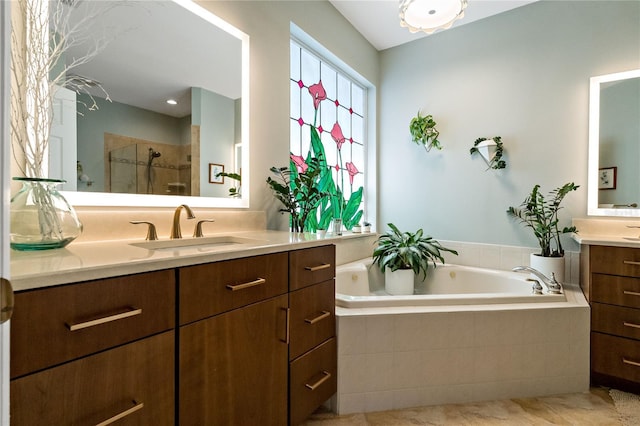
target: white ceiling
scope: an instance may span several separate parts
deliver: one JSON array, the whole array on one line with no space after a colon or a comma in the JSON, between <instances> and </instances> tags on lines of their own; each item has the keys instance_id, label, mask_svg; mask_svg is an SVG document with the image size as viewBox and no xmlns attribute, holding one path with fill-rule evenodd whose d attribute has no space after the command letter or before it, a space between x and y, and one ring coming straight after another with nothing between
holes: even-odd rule
<instances>
[{"instance_id":1,"label":"white ceiling","mask_svg":"<svg viewBox=\"0 0 640 426\"><path fill-rule=\"evenodd\" d=\"M340 13L377 49L382 50L396 46L427 36L427 33L410 33L408 29L400 26L399 21L399 0L329 0ZM453 28L516 8L538 0L468 0L468 6L465 11L465 17L455 22Z\"/></svg>"}]
</instances>

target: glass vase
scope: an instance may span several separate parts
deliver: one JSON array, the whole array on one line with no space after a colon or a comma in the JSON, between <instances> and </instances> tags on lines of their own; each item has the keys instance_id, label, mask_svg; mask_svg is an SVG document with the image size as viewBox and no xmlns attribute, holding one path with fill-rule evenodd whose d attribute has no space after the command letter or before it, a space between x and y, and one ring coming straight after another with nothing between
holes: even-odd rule
<instances>
[{"instance_id":1,"label":"glass vase","mask_svg":"<svg viewBox=\"0 0 640 426\"><path fill-rule=\"evenodd\" d=\"M12 197L10 207L10 247L16 250L29 251L63 248L80 235L83 227L74 209L58 191L57 186L65 182L64 180L37 178L15 177L13 179L22 183L22 189Z\"/></svg>"}]
</instances>

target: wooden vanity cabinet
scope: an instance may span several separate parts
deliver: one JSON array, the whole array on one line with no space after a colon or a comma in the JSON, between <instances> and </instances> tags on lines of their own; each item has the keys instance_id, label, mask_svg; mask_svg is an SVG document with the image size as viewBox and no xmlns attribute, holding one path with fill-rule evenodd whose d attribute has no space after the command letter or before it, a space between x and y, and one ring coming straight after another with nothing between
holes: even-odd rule
<instances>
[{"instance_id":1,"label":"wooden vanity cabinet","mask_svg":"<svg viewBox=\"0 0 640 426\"><path fill-rule=\"evenodd\" d=\"M291 291L289 297L291 316L289 358L289 386L290 390L289 415L290 425L298 425L334 394L337 389L337 356L335 306L335 245L297 250L289 252L289 282Z\"/></svg>"},{"instance_id":2,"label":"wooden vanity cabinet","mask_svg":"<svg viewBox=\"0 0 640 426\"><path fill-rule=\"evenodd\" d=\"M180 268L179 272L180 325L179 334L179 422L180 426L197 425L287 425L288 365L288 324L289 320L288 291L288 256L285 252Z\"/></svg>"},{"instance_id":3,"label":"wooden vanity cabinet","mask_svg":"<svg viewBox=\"0 0 640 426\"><path fill-rule=\"evenodd\" d=\"M94 424L119 418L119 424L152 425L174 425L175 349L175 276L172 270L148 273L93 281L16 293L14 314L11 324L11 359L10 408L12 425L61 425Z\"/></svg>"},{"instance_id":4,"label":"wooden vanity cabinet","mask_svg":"<svg viewBox=\"0 0 640 426\"><path fill-rule=\"evenodd\" d=\"M634 248L599 246L588 246L587 251L589 270L588 279L583 286L591 307L591 383L620 388L636 392L640 391L640 249Z\"/></svg>"}]
</instances>

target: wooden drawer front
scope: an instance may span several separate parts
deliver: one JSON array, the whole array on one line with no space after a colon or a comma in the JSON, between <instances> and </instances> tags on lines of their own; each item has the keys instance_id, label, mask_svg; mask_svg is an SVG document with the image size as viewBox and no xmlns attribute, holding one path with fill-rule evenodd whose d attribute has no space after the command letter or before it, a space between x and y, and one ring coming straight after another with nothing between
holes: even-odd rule
<instances>
[{"instance_id":1,"label":"wooden drawer front","mask_svg":"<svg viewBox=\"0 0 640 426\"><path fill-rule=\"evenodd\" d=\"M12 426L54 425L81 425L98 424L122 413L129 413L116 423L122 425L173 425L175 420L174 409L174 332L170 331L129 344L11 381L10 387L11 421Z\"/></svg>"},{"instance_id":2,"label":"wooden drawer front","mask_svg":"<svg viewBox=\"0 0 640 426\"><path fill-rule=\"evenodd\" d=\"M597 303L593 303L591 307L591 326L593 331L598 331L604 333L640 340L640 310Z\"/></svg>"},{"instance_id":3,"label":"wooden drawer front","mask_svg":"<svg viewBox=\"0 0 640 426\"><path fill-rule=\"evenodd\" d=\"M290 269L289 274L290 290L296 290L314 284L329 280L335 277L335 245L329 245L320 247L291 251L289 255Z\"/></svg>"},{"instance_id":4,"label":"wooden drawer front","mask_svg":"<svg viewBox=\"0 0 640 426\"><path fill-rule=\"evenodd\" d=\"M620 337L611 336L595 332L591 332L591 368L594 372L610 376L622 378L629 381L640 382L640 342Z\"/></svg>"},{"instance_id":5,"label":"wooden drawer front","mask_svg":"<svg viewBox=\"0 0 640 426\"><path fill-rule=\"evenodd\" d=\"M290 348L289 357L291 361L331 337L335 337L335 290L334 279L322 283L292 292L289 299L291 312L290 337Z\"/></svg>"},{"instance_id":6,"label":"wooden drawer front","mask_svg":"<svg viewBox=\"0 0 640 426\"><path fill-rule=\"evenodd\" d=\"M285 294L288 290L287 276L288 256L286 252L206 264L179 268L179 307L180 324L185 324L240 307L281 294Z\"/></svg>"},{"instance_id":7,"label":"wooden drawer front","mask_svg":"<svg viewBox=\"0 0 640 426\"><path fill-rule=\"evenodd\" d=\"M180 327L179 378L179 426L220 425L285 425L287 418L287 361L286 324L288 299L287 294Z\"/></svg>"},{"instance_id":8,"label":"wooden drawer front","mask_svg":"<svg viewBox=\"0 0 640 426\"><path fill-rule=\"evenodd\" d=\"M332 338L320 346L291 363L290 368L290 419L291 425L296 425L301 423L318 407L335 393L337 389L337 362L336 339Z\"/></svg>"},{"instance_id":9,"label":"wooden drawer front","mask_svg":"<svg viewBox=\"0 0 640 426\"><path fill-rule=\"evenodd\" d=\"M17 293L15 297L15 308L11 323L11 377L13 378L156 333L175 328L175 274L173 270L155 272L107 279Z\"/></svg>"},{"instance_id":10,"label":"wooden drawer front","mask_svg":"<svg viewBox=\"0 0 640 426\"><path fill-rule=\"evenodd\" d=\"M591 301L636 308L640 308L640 279L598 274L592 274L591 295Z\"/></svg>"},{"instance_id":11,"label":"wooden drawer front","mask_svg":"<svg viewBox=\"0 0 640 426\"><path fill-rule=\"evenodd\" d=\"M598 246L590 246L590 264L591 272L633 277L640 277L640 249L620 247Z\"/></svg>"}]
</instances>

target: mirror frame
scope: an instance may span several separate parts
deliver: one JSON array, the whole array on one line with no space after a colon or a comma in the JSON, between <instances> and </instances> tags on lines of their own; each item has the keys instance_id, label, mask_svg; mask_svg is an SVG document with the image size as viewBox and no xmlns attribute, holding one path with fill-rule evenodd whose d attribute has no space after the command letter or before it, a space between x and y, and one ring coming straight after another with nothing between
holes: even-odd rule
<instances>
[{"instance_id":1,"label":"mirror frame","mask_svg":"<svg viewBox=\"0 0 640 426\"><path fill-rule=\"evenodd\" d=\"M250 181L249 140L249 90L250 86L249 73L250 68L249 59L249 36L191 0L171 0L174 2L233 36L241 40L242 48L241 56L242 60L241 81L241 140L242 175L241 198L161 195L113 193L66 191L60 191L73 206L130 207L174 207L181 204L187 204L192 207L229 208L249 208Z\"/></svg>"},{"instance_id":2,"label":"mirror frame","mask_svg":"<svg viewBox=\"0 0 640 426\"><path fill-rule=\"evenodd\" d=\"M598 197L599 141L600 125L599 121L600 113L600 92L601 84L610 82L630 79L640 77L640 69L598 76L590 78L589 125L588 175L588 188L587 215L594 216L640 217L640 208L599 208Z\"/></svg>"}]
</instances>

